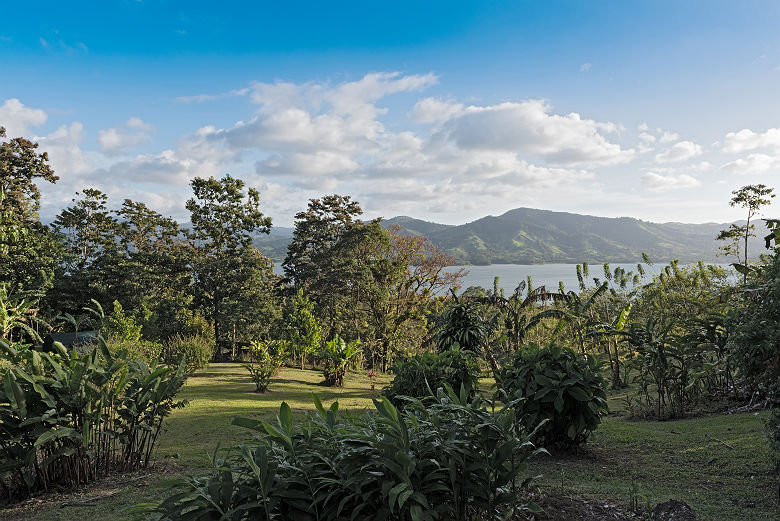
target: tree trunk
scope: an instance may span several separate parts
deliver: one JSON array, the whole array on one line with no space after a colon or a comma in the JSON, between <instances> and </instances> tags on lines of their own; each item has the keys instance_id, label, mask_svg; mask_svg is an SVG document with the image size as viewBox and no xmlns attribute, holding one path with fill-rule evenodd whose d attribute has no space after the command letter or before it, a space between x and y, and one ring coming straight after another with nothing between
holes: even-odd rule
<instances>
[{"instance_id":1,"label":"tree trunk","mask_svg":"<svg viewBox=\"0 0 780 521\"><path fill-rule=\"evenodd\" d=\"M213 317L215 337L215 349L213 358L215 362L220 350L219 343L220 323L219 325L218 310L218 305L217 301L216 294L214 298L213 309Z\"/></svg>"}]
</instances>

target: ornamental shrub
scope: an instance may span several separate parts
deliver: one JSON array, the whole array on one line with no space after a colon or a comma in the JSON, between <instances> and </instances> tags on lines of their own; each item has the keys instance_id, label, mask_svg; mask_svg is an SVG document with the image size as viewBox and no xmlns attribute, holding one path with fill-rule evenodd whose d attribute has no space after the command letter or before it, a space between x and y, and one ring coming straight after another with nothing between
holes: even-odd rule
<instances>
[{"instance_id":1,"label":"ornamental shrub","mask_svg":"<svg viewBox=\"0 0 780 521\"><path fill-rule=\"evenodd\" d=\"M81 486L115 472L136 470L149 464L165 419L173 409L183 407L185 402L174 399L188 376L183 361L176 366L148 365L140 359L131 359L123 349L111 354L103 337L98 337L96 347L87 353L67 349L59 342L53 343L51 352L24 349L0 340L0 356L13 364L3 372L0 388L0 424L2 432L0 447L0 499L14 500L57 487Z\"/></svg>"},{"instance_id":2,"label":"ornamental shrub","mask_svg":"<svg viewBox=\"0 0 780 521\"><path fill-rule=\"evenodd\" d=\"M347 342L338 335L336 335L333 340L327 342L320 353L320 357L323 365L322 369L325 380L325 385L332 386L343 387L348 364L354 360L361 353L360 346L360 340L355 340L351 342Z\"/></svg>"},{"instance_id":3,"label":"ornamental shrub","mask_svg":"<svg viewBox=\"0 0 780 521\"><path fill-rule=\"evenodd\" d=\"M286 354L289 350L289 342L281 340L272 340L265 342L253 342L249 351L249 362L242 365L249 371L250 375L256 386L256 391L260 393L266 392L271 382L271 378L277 374Z\"/></svg>"},{"instance_id":4,"label":"ornamental shrub","mask_svg":"<svg viewBox=\"0 0 780 521\"><path fill-rule=\"evenodd\" d=\"M545 446L549 448L555 446L573 447L585 442L590 434L600 423L602 415L608 412L604 383L595 360L587 355L580 355L571 349L553 345L547 348L532 345L516 353L510 363L500 368L497 380L500 399L511 400L525 428L531 430L543 420L549 420L540 430Z\"/></svg>"},{"instance_id":5,"label":"ornamental shrub","mask_svg":"<svg viewBox=\"0 0 780 521\"><path fill-rule=\"evenodd\" d=\"M213 340L204 336L196 335L186 335L176 334L165 342L161 355L163 362L167 364L172 364L184 357L186 360L186 364L188 373L192 373L196 370L207 366L213 355L214 349L214 345Z\"/></svg>"},{"instance_id":6,"label":"ornamental shrub","mask_svg":"<svg viewBox=\"0 0 780 521\"><path fill-rule=\"evenodd\" d=\"M137 359L144 361L147 365L155 363L159 360L164 348L163 344L143 339L132 341L119 341L111 336L106 342L111 353L115 356L122 351L129 361ZM170 363L174 361L169 357Z\"/></svg>"},{"instance_id":7,"label":"ornamental shrub","mask_svg":"<svg viewBox=\"0 0 780 521\"><path fill-rule=\"evenodd\" d=\"M144 512L159 520L207 519L292 520L340 521L345 520L452 521L511 519L520 510L541 511L537 505L519 503L517 494L531 479L525 477L527 459L542 450L535 448L515 421L515 411L507 407L493 413L479 396L470 401L449 389L440 389L436 398L425 405L413 398L401 412L385 398L374 400L375 410L356 416L339 413L337 401L327 410L315 396L316 411L295 423L288 403L281 403L277 422L269 423L255 419L238 418L232 423L257 431L256 439L227 454L216 452L213 459L214 469L206 476L180 479L167 498L156 504L137 505L136 512Z\"/></svg>"},{"instance_id":8,"label":"ornamental shrub","mask_svg":"<svg viewBox=\"0 0 780 521\"><path fill-rule=\"evenodd\" d=\"M438 353L428 352L398 360L391 369L395 375L390 385L383 390L383 394L389 398L397 407L403 403L396 398L400 396L409 396L419 398L434 396L438 388L448 385L454 389L459 390L463 387L470 398L473 396L478 386L480 371L475 354L471 351L461 349L456 343L451 349Z\"/></svg>"}]
</instances>

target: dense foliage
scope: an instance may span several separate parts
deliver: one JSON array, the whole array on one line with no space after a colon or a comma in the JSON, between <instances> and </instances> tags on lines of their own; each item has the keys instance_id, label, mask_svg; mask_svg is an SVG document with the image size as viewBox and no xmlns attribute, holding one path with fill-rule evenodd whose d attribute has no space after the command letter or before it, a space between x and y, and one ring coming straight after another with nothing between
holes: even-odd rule
<instances>
[{"instance_id":1,"label":"dense foliage","mask_svg":"<svg viewBox=\"0 0 780 521\"><path fill-rule=\"evenodd\" d=\"M760 396L765 396L771 410L767 423L768 434L774 453L776 468L780 471L780 256L775 254L770 262L756 272L749 289L742 293L743 298L739 312L734 318L734 323L730 324L732 332L729 338L729 347L735 364L740 370L740 374L747 379L752 389Z\"/></svg>"},{"instance_id":2,"label":"dense foliage","mask_svg":"<svg viewBox=\"0 0 780 521\"><path fill-rule=\"evenodd\" d=\"M148 464L162 427L163 419L175 408L184 406L174 398L187 377L183 360L177 367L149 365L140 360L127 361L127 352L111 353L101 337L98 347L82 355L76 350L70 353L60 343L54 343L54 352L21 349L0 340L0 348L13 365L3 371L0 393L0 484L8 500L21 497L55 486L82 485L117 470L132 470Z\"/></svg>"},{"instance_id":3,"label":"dense foliage","mask_svg":"<svg viewBox=\"0 0 780 521\"><path fill-rule=\"evenodd\" d=\"M386 399L375 401L376 411L356 417L339 414L337 401L327 410L315 399L316 410L296 426L287 403L282 404L276 424L247 419L236 419L234 423L260 432L254 442L240 446L239 450L226 456L215 454L211 475L180 481L174 494L158 504L144 506L154 520L206 519L303 520L382 519L404 521L506 519L516 508L539 509L534 505L518 505L516 493L527 484L525 460L537 452L525 431L518 431L514 409L507 407L495 413L489 411L479 396L470 401L464 396L441 388L435 401L426 405L412 399L402 413Z\"/></svg>"},{"instance_id":4,"label":"dense foliage","mask_svg":"<svg viewBox=\"0 0 780 521\"><path fill-rule=\"evenodd\" d=\"M577 354L574 350L553 345L546 349L531 345L525 349L517 352L510 364L504 366L498 376L497 385L501 396L514 401L518 416L525 429L531 429L544 420L549 420L541 429L545 447L578 445L586 441L589 435L600 424L602 415L608 413L606 395L598 366L592 357Z\"/></svg>"},{"instance_id":5,"label":"dense foliage","mask_svg":"<svg viewBox=\"0 0 780 521\"><path fill-rule=\"evenodd\" d=\"M178 360L184 359L189 373L206 366L212 358L213 352L213 342L210 338L198 335L186 335L176 334L164 342L160 357L164 363L170 364Z\"/></svg>"},{"instance_id":6,"label":"dense foliage","mask_svg":"<svg viewBox=\"0 0 780 521\"><path fill-rule=\"evenodd\" d=\"M397 360L391 370L395 374L391 384L383 390L383 394L389 398L397 406L404 406L403 396L419 398L436 395L438 389L448 385L454 389L464 389L468 396L473 396L478 388L480 370L476 356L473 352L461 349L456 345L450 349L441 353L435 353L429 352Z\"/></svg>"}]
</instances>

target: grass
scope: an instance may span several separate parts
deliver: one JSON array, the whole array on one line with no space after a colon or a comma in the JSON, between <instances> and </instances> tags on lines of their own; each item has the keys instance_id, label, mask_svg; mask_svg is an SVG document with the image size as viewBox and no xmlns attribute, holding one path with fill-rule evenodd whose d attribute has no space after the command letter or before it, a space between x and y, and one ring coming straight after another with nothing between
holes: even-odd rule
<instances>
[{"instance_id":1,"label":"grass","mask_svg":"<svg viewBox=\"0 0 780 521\"><path fill-rule=\"evenodd\" d=\"M744 413L732 415L714 415L687 420L660 422L632 422L615 415L607 417L583 450L575 454L541 457L531 464L531 473L544 475L536 482L541 490L587 498L609 499L628 505L631 480L641 483L642 491L653 504L672 498L682 499L691 505L702 519L778 519L776 498L777 482L771 471L768 447L763 429L763 414ZM240 364L213 364L189 379L180 396L190 401L187 407L172 414L162 435L157 454L159 463L152 473L115 477L80 491L34 499L0 513L2 519L40 521L69 520L131 520L126 510L135 503L162 499L166 492L158 485L173 475L202 472L207 465L206 453L212 451L218 443L229 446L247 439L247 431L229 424L235 416L274 418L281 401L286 401L297 414L312 409L311 393L317 393L325 404L338 399L342 409L358 411L374 407L371 400L391 378L381 374L372 393L368 377L361 373L349 373L342 389L321 386L321 372L284 368L265 394L254 393L254 384ZM58 507L63 503L102 495L107 496L86 506ZM621 401L617 395L609 404L618 411ZM709 438L721 440L731 447Z\"/></svg>"},{"instance_id":2,"label":"grass","mask_svg":"<svg viewBox=\"0 0 780 521\"><path fill-rule=\"evenodd\" d=\"M207 465L204 453L211 452L219 441L224 445L246 439L246 430L230 425L235 416L270 419L274 418L282 401L286 401L295 413L303 414L304 411L313 409L312 393L316 393L325 404L338 399L340 408L358 412L373 407L372 398L378 396L380 389L390 381L390 375L380 375L377 379L375 393L370 392L370 379L364 373L348 373L343 389L318 385L323 381L322 372L283 367L278 377L273 379L268 392L261 394L255 392L254 384L245 369L238 363L224 363L211 365L190 378L181 396L190 402L186 408L174 411L168 421L168 426L161 436L158 453L160 457L175 455L180 463L188 467Z\"/></svg>"},{"instance_id":3,"label":"grass","mask_svg":"<svg viewBox=\"0 0 780 521\"><path fill-rule=\"evenodd\" d=\"M641 484L641 493L647 497L651 505L674 498L687 502L702 519L718 520L778 519L778 506L776 502L777 478L772 471L769 452L762 421L766 414L744 413L731 415L716 415L686 420L659 422L633 422L610 416L594 434L584 450L576 454L546 457L533 463L531 471L545 474L536 484L543 490L553 490L585 498L612 498L628 504L632 479Z\"/></svg>"}]
</instances>

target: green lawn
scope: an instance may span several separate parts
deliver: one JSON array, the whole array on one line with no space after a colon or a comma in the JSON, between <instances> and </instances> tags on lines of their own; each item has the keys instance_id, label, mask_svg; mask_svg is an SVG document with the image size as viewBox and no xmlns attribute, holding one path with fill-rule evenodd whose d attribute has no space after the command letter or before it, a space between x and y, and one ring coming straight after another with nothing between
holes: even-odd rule
<instances>
[{"instance_id":1,"label":"green lawn","mask_svg":"<svg viewBox=\"0 0 780 521\"><path fill-rule=\"evenodd\" d=\"M282 401L286 401L295 413L313 409L312 393L316 393L323 402L339 401L340 408L358 411L373 407L372 398L378 396L380 389L390 381L390 376L381 375L377 378L376 391L371 393L369 378L363 373L348 373L343 389L318 385L324 380L320 371L292 369L284 367L272 383L268 392L261 394L254 392L255 387L247 372L240 364L224 363L211 365L190 378L181 396L190 402L186 408L174 411L169 419L167 430L161 435L158 456L177 455L181 464L188 466L206 465L205 452L212 451L219 441L226 445L246 439L246 430L230 425L235 416L274 418Z\"/></svg>"},{"instance_id":2,"label":"green lawn","mask_svg":"<svg viewBox=\"0 0 780 521\"><path fill-rule=\"evenodd\" d=\"M746 414L716 415L681 421L659 422L630 422L616 416L607 417L585 449L574 455L538 458L532 465L532 473L544 475L537 483L541 489L584 497L608 499L627 504L632 476L653 504L673 497L685 500L705 519L778 519L778 506L774 501L777 482L771 471L768 449L762 424L763 415ZM200 472L208 464L204 454L221 442L224 447L247 439L246 430L229 425L235 416L274 418L283 399L297 412L313 409L311 394L316 392L326 404L338 398L341 408L359 411L373 407L371 400L378 393L370 391L370 382L364 374L348 373L345 388L337 389L320 386L321 372L284 368L265 395L253 392L254 385L240 364L213 364L189 379L181 395L190 402L187 407L172 414L162 435L157 454L159 463L154 473L115 477L81 492L32 500L0 514L3 519L39 521L62 520L130 520L130 516L124 512L133 503L162 498L161 481L176 474ZM89 505L59 508L61 502L112 494ZM389 380L390 376L379 376L376 387L379 391ZM617 409L621 401L615 398L610 404ZM732 448L707 438L720 439Z\"/></svg>"}]
</instances>

